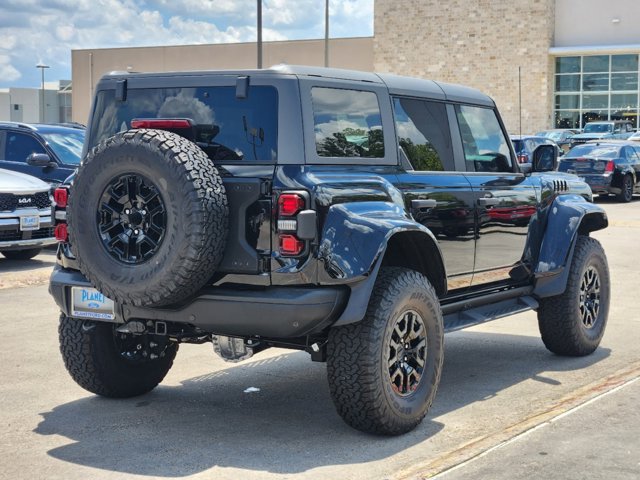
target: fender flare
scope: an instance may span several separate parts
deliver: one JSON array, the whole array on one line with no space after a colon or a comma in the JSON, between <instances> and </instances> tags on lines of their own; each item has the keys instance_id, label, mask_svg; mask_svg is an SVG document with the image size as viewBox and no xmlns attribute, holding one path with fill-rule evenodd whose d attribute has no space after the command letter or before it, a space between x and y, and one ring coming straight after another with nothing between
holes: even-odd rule
<instances>
[{"instance_id":1,"label":"fender flare","mask_svg":"<svg viewBox=\"0 0 640 480\"><path fill-rule=\"evenodd\" d=\"M424 236L437 250L437 257L441 263L440 267L444 273L444 264L439 246L435 236L429 229L410 218L401 206L391 202L373 201L339 204L330 207L324 226L319 248L319 257L324 265L319 270L319 284L348 284L351 292L347 306L334 325L339 326L360 321L365 315L372 290L383 261L390 240L396 235L409 232Z\"/></svg>"},{"instance_id":2,"label":"fender flare","mask_svg":"<svg viewBox=\"0 0 640 480\"><path fill-rule=\"evenodd\" d=\"M586 235L591 232L606 228L608 224L608 219L605 211L600 206L587 202L583 197L576 195L562 195L557 197L548 208L546 227L541 243L534 274L536 279L533 294L540 298L558 295L564 292L578 235Z\"/></svg>"}]
</instances>

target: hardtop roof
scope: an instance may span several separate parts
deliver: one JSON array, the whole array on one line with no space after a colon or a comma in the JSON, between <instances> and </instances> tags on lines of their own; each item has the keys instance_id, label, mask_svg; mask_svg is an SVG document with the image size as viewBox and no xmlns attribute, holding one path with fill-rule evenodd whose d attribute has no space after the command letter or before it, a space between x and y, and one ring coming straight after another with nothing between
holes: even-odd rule
<instances>
[{"instance_id":1,"label":"hardtop roof","mask_svg":"<svg viewBox=\"0 0 640 480\"><path fill-rule=\"evenodd\" d=\"M112 72L104 76L103 79L118 78L189 76L209 75L250 76L289 75L300 77L316 77L385 85L391 94L447 100L457 102L478 104L491 107L495 105L492 99L487 95L478 90L466 86L391 74L383 74L345 69L282 64L264 69L228 70L175 72L140 73L136 72Z\"/></svg>"}]
</instances>

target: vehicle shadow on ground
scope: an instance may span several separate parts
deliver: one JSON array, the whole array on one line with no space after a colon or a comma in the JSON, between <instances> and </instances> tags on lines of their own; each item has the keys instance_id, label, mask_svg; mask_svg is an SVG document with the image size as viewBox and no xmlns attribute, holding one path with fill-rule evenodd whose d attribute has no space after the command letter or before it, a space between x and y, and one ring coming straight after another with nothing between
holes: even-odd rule
<instances>
[{"instance_id":1,"label":"vehicle shadow on ground","mask_svg":"<svg viewBox=\"0 0 640 480\"><path fill-rule=\"evenodd\" d=\"M610 195L606 196L600 195L596 195L594 198L594 203L603 204L624 204L624 202L620 202L615 195ZM636 194L629 203L640 203L640 196Z\"/></svg>"},{"instance_id":2,"label":"vehicle shadow on ground","mask_svg":"<svg viewBox=\"0 0 640 480\"><path fill-rule=\"evenodd\" d=\"M67 403L45 413L35 432L44 435L62 435L74 442L49 450L49 455L62 461L112 471L157 477L183 477L218 467L284 474L295 474L328 465L359 464L382 460L413 447L439 432L444 424L434 420L444 414L475 402L483 401L524 380L533 379L553 388L561 383L540 373L584 369L608 356L608 349L600 349L589 357L567 359L554 356L545 350L539 338L488 333L458 332L448 336L445 367L436 402L426 420L411 433L398 437L378 437L357 432L343 423L335 411L329 395L325 365L310 362L306 353L297 352L255 361L187 380L179 387L160 386L154 392L134 399L118 400L90 397ZM260 388L258 393L244 393L247 387Z\"/></svg>"},{"instance_id":3,"label":"vehicle shadow on ground","mask_svg":"<svg viewBox=\"0 0 640 480\"><path fill-rule=\"evenodd\" d=\"M32 259L28 260L10 260L0 255L0 274L26 271L45 268L52 268L55 266L56 262L55 252L48 251L44 251Z\"/></svg>"}]
</instances>

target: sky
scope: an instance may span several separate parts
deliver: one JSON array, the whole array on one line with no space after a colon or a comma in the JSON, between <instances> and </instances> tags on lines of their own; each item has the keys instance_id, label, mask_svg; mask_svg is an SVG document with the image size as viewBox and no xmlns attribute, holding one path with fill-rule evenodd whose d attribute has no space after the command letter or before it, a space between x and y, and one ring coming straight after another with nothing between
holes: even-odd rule
<instances>
[{"instance_id":1,"label":"sky","mask_svg":"<svg viewBox=\"0 0 640 480\"><path fill-rule=\"evenodd\" d=\"M45 82L71 79L71 50L75 49L244 42L256 41L256 14L257 0L0 0L0 87L40 87L41 73L35 66L40 63L51 66L45 72ZM324 16L325 0L263 0L263 41L324 38ZM330 0L330 37L357 37L373 35L373 0Z\"/></svg>"}]
</instances>

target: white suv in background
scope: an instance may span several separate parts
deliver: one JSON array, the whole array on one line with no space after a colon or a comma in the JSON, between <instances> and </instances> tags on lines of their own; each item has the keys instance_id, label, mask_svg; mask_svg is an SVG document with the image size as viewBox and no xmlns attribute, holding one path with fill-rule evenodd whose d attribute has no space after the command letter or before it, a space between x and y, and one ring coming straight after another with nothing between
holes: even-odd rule
<instances>
[{"instance_id":1,"label":"white suv in background","mask_svg":"<svg viewBox=\"0 0 640 480\"><path fill-rule=\"evenodd\" d=\"M55 244L52 216L52 200L50 192L50 185L32 176L0 168L0 251L7 259L26 260L30 259L37 255L44 246Z\"/></svg>"}]
</instances>

